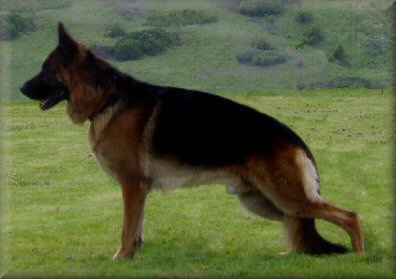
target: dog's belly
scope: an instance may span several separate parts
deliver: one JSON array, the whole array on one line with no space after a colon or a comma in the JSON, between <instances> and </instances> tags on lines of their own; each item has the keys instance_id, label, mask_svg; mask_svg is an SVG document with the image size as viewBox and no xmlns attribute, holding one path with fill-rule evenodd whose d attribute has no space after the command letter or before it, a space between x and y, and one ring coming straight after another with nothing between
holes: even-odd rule
<instances>
[{"instance_id":1,"label":"dog's belly","mask_svg":"<svg viewBox=\"0 0 396 279\"><path fill-rule=\"evenodd\" d=\"M153 188L158 188L162 190L169 190L182 187L193 187L208 184L212 184L235 185L239 179L237 176L226 170L208 170L186 166L163 160L155 160L151 162L150 175L152 179L152 184Z\"/></svg>"},{"instance_id":2,"label":"dog's belly","mask_svg":"<svg viewBox=\"0 0 396 279\"><path fill-rule=\"evenodd\" d=\"M234 194L239 194L250 190L242 180L240 177L226 170L208 170L190 167L163 160L152 160L150 166L150 172L149 176L152 181L151 187L165 191L185 187L194 187L209 184L217 184L226 185L229 193ZM117 174L112 167L111 162L100 153L96 152L94 154L99 165L106 174L113 179L117 181Z\"/></svg>"}]
</instances>

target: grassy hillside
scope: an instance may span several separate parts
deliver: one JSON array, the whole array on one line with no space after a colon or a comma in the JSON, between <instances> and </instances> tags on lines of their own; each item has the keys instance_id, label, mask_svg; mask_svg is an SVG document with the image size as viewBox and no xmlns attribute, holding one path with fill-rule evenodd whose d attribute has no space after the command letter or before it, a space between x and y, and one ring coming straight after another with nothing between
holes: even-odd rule
<instances>
[{"instance_id":1,"label":"grassy hillside","mask_svg":"<svg viewBox=\"0 0 396 279\"><path fill-rule=\"evenodd\" d=\"M105 37L109 24L119 24L126 33L160 27L179 35L181 42L154 56L148 56L132 61L111 61L114 65L138 78L155 83L193 88L218 93L253 93L264 94L280 90L294 88L342 87L346 86L383 88L391 85L391 21L388 9L393 0L366 0L362 1L348 0L279 0L282 10L280 14L255 17L240 14L240 7L253 0L208 0L192 1L118 0L78 1L68 0L44 1L0 0L0 12L3 23L9 11L17 11L18 15L34 20L34 28L29 28L17 38L0 41L2 56L2 69L10 74L10 86L4 94L14 99L23 97L16 91L20 84L38 71L43 60L56 44L56 23L61 19L77 39L90 46L114 46L119 38ZM275 51L285 58L283 63L265 66L238 63L236 56L249 50L256 39L265 39ZM312 28L319 28L324 40L311 45L305 41ZM340 45L348 62L344 65L332 61L331 57ZM295 18L302 13L310 15L310 23L301 23ZM184 19L180 14L186 9L191 12ZM195 22L191 11L200 14Z\"/></svg>"},{"instance_id":2,"label":"grassy hillside","mask_svg":"<svg viewBox=\"0 0 396 279\"><path fill-rule=\"evenodd\" d=\"M86 138L87 126L73 126L65 114L63 104L47 112L40 112L36 103L10 102L4 108L8 119L0 121L8 138L5 145L7 166L5 177L7 181L8 209L5 229L7 268L10 276L30 276L42 274L48 276L125 277L134 276L150 278L163 276L229 277L320 277L331 278L392 277L392 233L391 149L390 107L391 92L385 91L383 95L377 90L325 90L319 91L290 91L281 96L256 96L232 97L237 101L247 104L272 115L293 127L306 141L317 157L322 183L321 194L340 206L357 211L361 218L366 241L367 253L363 255L324 256L320 257L298 255L280 256L285 250L282 224L245 215L234 196L226 194L225 186L208 185L193 189L162 193L155 191L149 195L146 209L145 246L132 260L113 262L111 258L119 244L122 216L120 188L101 171L90 153ZM350 246L350 240L344 231L326 222L319 222L319 231L328 239Z\"/></svg>"}]
</instances>

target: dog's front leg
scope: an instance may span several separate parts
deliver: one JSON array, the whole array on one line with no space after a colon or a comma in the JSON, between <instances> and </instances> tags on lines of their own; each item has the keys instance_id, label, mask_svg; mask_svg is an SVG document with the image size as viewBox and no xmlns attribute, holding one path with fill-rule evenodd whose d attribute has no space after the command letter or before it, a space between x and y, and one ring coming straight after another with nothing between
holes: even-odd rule
<instances>
[{"instance_id":1,"label":"dog's front leg","mask_svg":"<svg viewBox=\"0 0 396 279\"><path fill-rule=\"evenodd\" d=\"M124 179L120 179L122 189L123 201L123 210L124 214L123 219L122 238L121 245L117 252L112 259L122 259L128 257L132 257L138 247L136 247L140 244L136 241L139 236L143 220L144 203L146 196L146 189L144 181L140 179L136 178L126 178Z\"/></svg>"},{"instance_id":2,"label":"dog's front leg","mask_svg":"<svg viewBox=\"0 0 396 279\"><path fill-rule=\"evenodd\" d=\"M138 230L136 240L136 248L139 249L143 247L144 241L143 229L144 223L144 217L143 215L140 221Z\"/></svg>"}]
</instances>

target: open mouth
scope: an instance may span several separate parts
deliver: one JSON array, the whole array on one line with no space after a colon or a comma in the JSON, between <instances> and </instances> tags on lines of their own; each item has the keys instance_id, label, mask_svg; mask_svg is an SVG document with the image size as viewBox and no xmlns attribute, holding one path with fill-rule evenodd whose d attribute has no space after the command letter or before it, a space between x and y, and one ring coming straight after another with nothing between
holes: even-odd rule
<instances>
[{"instance_id":1,"label":"open mouth","mask_svg":"<svg viewBox=\"0 0 396 279\"><path fill-rule=\"evenodd\" d=\"M51 94L48 98L40 100L40 108L43 110L47 110L53 107L59 103L60 102L67 99L67 91L63 90L59 90Z\"/></svg>"}]
</instances>

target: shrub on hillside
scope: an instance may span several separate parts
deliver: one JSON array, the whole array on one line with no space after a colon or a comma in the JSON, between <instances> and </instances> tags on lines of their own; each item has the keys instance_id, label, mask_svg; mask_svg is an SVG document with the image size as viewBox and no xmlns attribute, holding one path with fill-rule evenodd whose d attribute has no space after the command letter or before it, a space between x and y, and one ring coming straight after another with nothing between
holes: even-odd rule
<instances>
[{"instance_id":1,"label":"shrub on hillside","mask_svg":"<svg viewBox=\"0 0 396 279\"><path fill-rule=\"evenodd\" d=\"M236 58L239 63L244 64L251 63L253 59L255 56L260 54L262 52L258 49L252 48L253 49L248 49L248 50L242 53L236 55Z\"/></svg>"},{"instance_id":2,"label":"shrub on hillside","mask_svg":"<svg viewBox=\"0 0 396 279\"><path fill-rule=\"evenodd\" d=\"M23 16L20 14L16 12L12 12L4 18L2 18L0 24L1 28L0 33L0 39L3 40L10 40L15 39L19 37L24 33L32 32L35 31L35 26L34 22L32 18Z\"/></svg>"},{"instance_id":3,"label":"shrub on hillside","mask_svg":"<svg viewBox=\"0 0 396 279\"><path fill-rule=\"evenodd\" d=\"M286 56L283 52L279 51L262 51L261 53L253 57L252 62L253 65L260 66L264 67L267 66L284 63L288 60Z\"/></svg>"},{"instance_id":4,"label":"shrub on hillside","mask_svg":"<svg viewBox=\"0 0 396 279\"><path fill-rule=\"evenodd\" d=\"M280 0L245 0L240 3L239 11L241 14L253 17L261 17L280 14L283 10L282 4Z\"/></svg>"},{"instance_id":5,"label":"shrub on hillside","mask_svg":"<svg viewBox=\"0 0 396 279\"><path fill-rule=\"evenodd\" d=\"M310 46L318 44L323 41L324 41L325 37L320 27L313 27L309 29L304 35L306 39L306 44L310 45Z\"/></svg>"},{"instance_id":6,"label":"shrub on hillside","mask_svg":"<svg viewBox=\"0 0 396 279\"><path fill-rule=\"evenodd\" d=\"M262 50L271 50L275 49L273 47L265 37L259 37L252 41L251 47L254 48Z\"/></svg>"},{"instance_id":7,"label":"shrub on hillside","mask_svg":"<svg viewBox=\"0 0 396 279\"><path fill-rule=\"evenodd\" d=\"M363 45L366 52L370 57L376 57L384 55L386 52L392 48L392 41L387 37L382 37L370 36L372 37L367 37L365 41L363 41Z\"/></svg>"},{"instance_id":8,"label":"shrub on hillside","mask_svg":"<svg viewBox=\"0 0 396 279\"><path fill-rule=\"evenodd\" d=\"M113 38L118 37L122 37L126 35L127 34L125 30L121 25L117 23L112 23L114 24L110 24L105 27L105 36L107 37L111 37Z\"/></svg>"},{"instance_id":9,"label":"shrub on hillside","mask_svg":"<svg viewBox=\"0 0 396 279\"><path fill-rule=\"evenodd\" d=\"M337 63L343 66L347 66L350 65L348 56L347 55L342 45L339 45L330 56L329 59L329 61L333 63Z\"/></svg>"},{"instance_id":10,"label":"shrub on hillside","mask_svg":"<svg viewBox=\"0 0 396 279\"><path fill-rule=\"evenodd\" d=\"M171 46L179 43L179 39L178 35L165 31L161 29L153 29L149 30L145 30L131 33L117 42L114 47L114 55L115 59L123 61L128 60L132 60L140 58L144 56L151 55L155 55L163 51L167 48Z\"/></svg>"},{"instance_id":11,"label":"shrub on hillside","mask_svg":"<svg viewBox=\"0 0 396 279\"><path fill-rule=\"evenodd\" d=\"M337 77L327 81L323 81L312 83L307 86L307 88L313 89L320 88L344 88L348 87L355 88L360 88L375 89L382 88L382 86L377 82L369 80L364 78L358 77Z\"/></svg>"},{"instance_id":12,"label":"shrub on hillside","mask_svg":"<svg viewBox=\"0 0 396 279\"><path fill-rule=\"evenodd\" d=\"M386 13L386 14L390 19L393 23L396 23L396 1L395 1L387 8Z\"/></svg>"},{"instance_id":13,"label":"shrub on hillside","mask_svg":"<svg viewBox=\"0 0 396 279\"><path fill-rule=\"evenodd\" d=\"M148 18L148 24L155 26L180 26L198 24L206 24L216 22L217 18L215 16L209 15L203 11L200 11L188 9L184 9L177 11L173 11L166 13L152 13Z\"/></svg>"},{"instance_id":14,"label":"shrub on hillside","mask_svg":"<svg viewBox=\"0 0 396 279\"><path fill-rule=\"evenodd\" d=\"M248 50L244 52L237 55L236 58L239 63L244 64L250 64L263 67L272 65L277 64L283 63L287 61L287 56L281 51L268 50L252 49L248 49Z\"/></svg>"},{"instance_id":15,"label":"shrub on hillside","mask_svg":"<svg viewBox=\"0 0 396 279\"><path fill-rule=\"evenodd\" d=\"M114 57L118 60L123 61L130 60L134 60L139 58L143 56L145 54L143 53L144 49L143 44L133 38L126 38L121 41L117 42L117 43L114 48Z\"/></svg>"},{"instance_id":16,"label":"shrub on hillside","mask_svg":"<svg viewBox=\"0 0 396 279\"><path fill-rule=\"evenodd\" d=\"M110 59L114 58L114 47L110 46L108 46L96 43L96 44L91 45L89 49L96 55L104 59Z\"/></svg>"},{"instance_id":17,"label":"shrub on hillside","mask_svg":"<svg viewBox=\"0 0 396 279\"><path fill-rule=\"evenodd\" d=\"M296 16L295 19L296 22L303 24L309 24L313 22L314 18L312 13L308 11L299 11Z\"/></svg>"}]
</instances>

